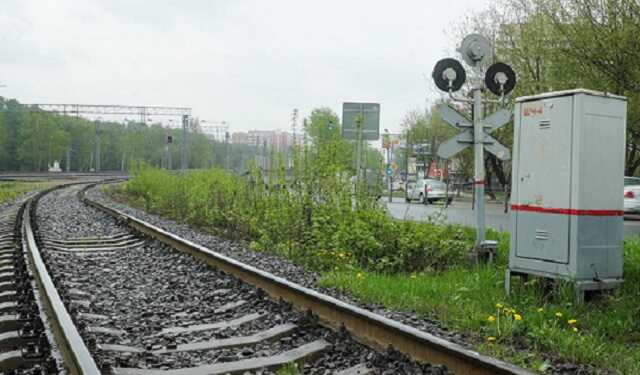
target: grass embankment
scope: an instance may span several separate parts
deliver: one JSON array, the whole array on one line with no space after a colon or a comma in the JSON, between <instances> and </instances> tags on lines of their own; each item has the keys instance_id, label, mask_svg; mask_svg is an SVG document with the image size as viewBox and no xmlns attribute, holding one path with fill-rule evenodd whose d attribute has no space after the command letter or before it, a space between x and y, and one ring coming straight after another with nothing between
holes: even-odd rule
<instances>
[{"instance_id":1,"label":"grass embankment","mask_svg":"<svg viewBox=\"0 0 640 375\"><path fill-rule=\"evenodd\" d=\"M41 182L0 182L0 203L12 200L18 197L19 195L28 191L42 189L48 184Z\"/></svg>"},{"instance_id":2,"label":"grass embankment","mask_svg":"<svg viewBox=\"0 0 640 375\"><path fill-rule=\"evenodd\" d=\"M508 250L508 235L491 232L488 237L499 240L499 253L495 265L474 267L467 263L466 254L473 242L473 230L454 225L446 225L436 220L423 223L397 221L390 218L383 208L364 198L359 199L360 212L352 212L350 192L341 189L342 182L330 179L315 187L303 183L287 189L266 189L259 176L241 179L218 170L188 173L184 178L149 169L138 171L134 179L114 193L131 204L226 235L250 240L252 249L277 253L323 273L322 284L348 291L361 301L385 305L389 308L416 312L420 315L441 322L443 326L465 333L479 351L543 372L553 363L573 362L594 373L603 373L640 374L640 239L625 241L625 283L623 287L584 305L573 305L573 294L569 285L549 288L535 278L526 285L515 283L512 295L507 297L504 292L504 274Z\"/></svg>"},{"instance_id":3,"label":"grass embankment","mask_svg":"<svg viewBox=\"0 0 640 375\"><path fill-rule=\"evenodd\" d=\"M615 292L601 295L595 300L583 305L573 304L573 292L568 285L549 290L534 279L525 285L516 282L511 296L507 297L504 291L504 278L507 236L501 239L501 256L496 265L473 267L459 265L442 272L424 272L406 275L400 274L393 275L373 273L362 270L331 272L324 274L320 284L348 291L363 302L380 304L392 309L411 311L440 322L448 328L469 333L480 351L543 372L551 364L565 361L583 365L592 373L609 373L603 369L610 369L622 374L640 374L640 239L625 241L625 285Z\"/></svg>"}]
</instances>

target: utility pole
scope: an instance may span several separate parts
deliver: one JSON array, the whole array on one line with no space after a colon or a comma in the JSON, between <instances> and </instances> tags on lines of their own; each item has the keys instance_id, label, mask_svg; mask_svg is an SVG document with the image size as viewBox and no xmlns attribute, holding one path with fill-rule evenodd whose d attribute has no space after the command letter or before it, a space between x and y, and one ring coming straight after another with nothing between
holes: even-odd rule
<instances>
[{"instance_id":1,"label":"utility pole","mask_svg":"<svg viewBox=\"0 0 640 375\"><path fill-rule=\"evenodd\" d=\"M226 166L226 170L229 171L230 169L230 158L229 151L230 149L229 144L230 134L227 130L225 133L225 154L226 158L225 162Z\"/></svg>"},{"instance_id":2,"label":"utility pole","mask_svg":"<svg viewBox=\"0 0 640 375\"><path fill-rule=\"evenodd\" d=\"M260 139L259 135L256 135L255 145L254 152L254 157L255 165L257 168L261 168L260 153Z\"/></svg>"},{"instance_id":3,"label":"utility pole","mask_svg":"<svg viewBox=\"0 0 640 375\"><path fill-rule=\"evenodd\" d=\"M66 157L66 172L70 172L70 166L71 154L71 150L70 146L67 150Z\"/></svg>"},{"instance_id":4,"label":"utility pole","mask_svg":"<svg viewBox=\"0 0 640 375\"><path fill-rule=\"evenodd\" d=\"M408 171L410 152L410 148L413 152L413 147L410 141L409 136L409 129L407 129L405 139L404 146L405 144L404 153L404 187L405 199L409 198L408 197L408 191L409 176Z\"/></svg>"},{"instance_id":5,"label":"utility pole","mask_svg":"<svg viewBox=\"0 0 640 375\"><path fill-rule=\"evenodd\" d=\"M393 185L393 181L391 168L391 157L392 153L391 144L390 146L387 150L387 171L388 187L389 193L388 202L392 202Z\"/></svg>"},{"instance_id":6,"label":"utility pole","mask_svg":"<svg viewBox=\"0 0 640 375\"><path fill-rule=\"evenodd\" d=\"M362 139L363 115L358 113L356 120L357 131L356 150L356 182L355 180L356 186L355 190L357 197L360 192L359 190L360 188L361 175L362 175L361 171L362 157Z\"/></svg>"},{"instance_id":7,"label":"utility pole","mask_svg":"<svg viewBox=\"0 0 640 375\"><path fill-rule=\"evenodd\" d=\"M169 170L173 169L172 168L172 156L170 146L172 143L173 139L172 135L168 134L166 134L165 147L165 152L166 168Z\"/></svg>"},{"instance_id":8,"label":"utility pole","mask_svg":"<svg viewBox=\"0 0 640 375\"><path fill-rule=\"evenodd\" d=\"M391 136L389 133L388 129L384 129L385 133L383 137L383 147L386 151L386 162L384 170L385 170L385 175L387 180L388 194L388 202L392 203L392 189L393 191L391 164L391 146L392 148Z\"/></svg>"},{"instance_id":9,"label":"utility pole","mask_svg":"<svg viewBox=\"0 0 640 375\"><path fill-rule=\"evenodd\" d=\"M97 119L95 122L95 171L96 173L100 172L101 168L101 153L100 146L101 142L100 137L100 131L99 122Z\"/></svg>"},{"instance_id":10,"label":"utility pole","mask_svg":"<svg viewBox=\"0 0 640 375\"><path fill-rule=\"evenodd\" d=\"M298 109L294 108L291 121L292 123L291 127L292 131L292 142L291 153L290 158L291 156L291 162L287 161L287 167L292 166L295 155L297 144L297 135L296 133L297 129Z\"/></svg>"},{"instance_id":11,"label":"utility pole","mask_svg":"<svg viewBox=\"0 0 640 375\"><path fill-rule=\"evenodd\" d=\"M262 151L263 157L263 168L265 172L266 181L268 182L269 180L269 173L270 173L269 169L267 151L267 141L266 138L263 142L263 153Z\"/></svg>"},{"instance_id":12,"label":"utility pole","mask_svg":"<svg viewBox=\"0 0 640 375\"><path fill-rule=\"evenodd\" d=\"M188 167L187 156L187 132L189 117L188 115L182 115L182 131L181 154L181 173L185 173Z\"/></svg>"}]
</instances>

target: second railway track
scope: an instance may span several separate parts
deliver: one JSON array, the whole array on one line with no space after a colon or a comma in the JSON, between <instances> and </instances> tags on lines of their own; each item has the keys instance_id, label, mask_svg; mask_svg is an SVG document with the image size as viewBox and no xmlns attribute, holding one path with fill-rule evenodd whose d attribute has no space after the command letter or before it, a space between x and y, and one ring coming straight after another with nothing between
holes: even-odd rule
<instances>
[{"instance_id":1,"label":"second railway track","mask_svg":"<svg viewBox=\"0 0 640 375\"><path fill-rule=\"evenodd\" d=\"M251 373L274 374L282 367L298 363L300 374L447 374L451 370L459 374L526 374L524 370L465 349L459 346L289 282L196 245L126 214L83 198L86 185L77 184L48 192L33 203L23 231L31 262L54 324L52 330L60 343L63 359L59 361L58 371L73 373L194 375L199 374L240 374ZM432 365L428 362L448 365Z\"/></svg>"}]
</instances>

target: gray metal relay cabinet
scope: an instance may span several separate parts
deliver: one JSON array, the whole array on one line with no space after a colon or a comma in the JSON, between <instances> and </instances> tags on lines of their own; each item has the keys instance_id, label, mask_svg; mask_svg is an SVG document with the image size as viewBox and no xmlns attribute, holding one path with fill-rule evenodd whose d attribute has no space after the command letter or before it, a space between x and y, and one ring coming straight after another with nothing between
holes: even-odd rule
<instances>
[{"instance_id":1,"label":"gray metal relay cabinet","mask_svg":"<svg viewBox=\"0 0 640 375\"><path fill-rule=\"evenodd\" d=\"M569 280L575 282L578 299L582 299L586 290L611 289L622 283L623 273L623 189L625 154L626 111L627 105L626 98L588 90L578 89L517 98L515 104L511 208L511 239L509 261L505 285L508 294L512 275L532 275Z\"/></svg>"}]
</instances>

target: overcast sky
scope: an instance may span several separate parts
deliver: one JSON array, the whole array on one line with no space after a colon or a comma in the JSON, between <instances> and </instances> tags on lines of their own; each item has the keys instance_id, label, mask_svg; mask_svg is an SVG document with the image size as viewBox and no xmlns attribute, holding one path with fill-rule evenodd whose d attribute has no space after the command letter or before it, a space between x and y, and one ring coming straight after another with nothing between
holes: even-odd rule
<instances>
[{"instance_id":1,"label":"overcast sky","mask_svg":"<svg viewBox=\"0 0 640 375\"><path fill-rule=\"evenodd\" d=\"M462 15L484 7L486 0L399 0L393 1L339 0L186 0L182 1L116 0L3 0L0 12L0 85L0 96L15 98L24 102L190 106L197 117L210 121L228 121L233 131L256 129L289 129L292 109L297 108L304 117L315 107L328 106L340 114L342 101L371 101L381 103L381 127L396 130L407 110L423 107L439 95L428 77L435 62L453 51L454 39L446 33Z\"/></svg>"}]
</instances>

